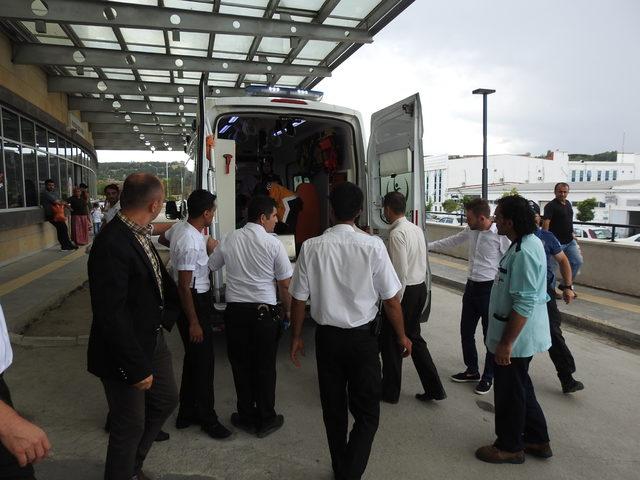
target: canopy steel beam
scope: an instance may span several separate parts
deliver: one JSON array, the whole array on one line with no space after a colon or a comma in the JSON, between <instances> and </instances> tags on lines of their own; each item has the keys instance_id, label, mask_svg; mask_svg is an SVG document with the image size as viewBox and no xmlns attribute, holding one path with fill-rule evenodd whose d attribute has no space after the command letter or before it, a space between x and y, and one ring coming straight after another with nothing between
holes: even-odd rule
<instances>
[{"instance_id":1,"label":"canopy steel beam","mask_svg":"<svg viewBox=\"0 0 640 480\"><path fill-rule=\"evenodd\" d=\"M12 19L126 28L138 28L162 30L172 30L239 35L257 35L271 37L298 37L317 40L362 43L370 43L374 40L366 30L355 28L327 25L226 14L190 11L182 9L160 8L153 6L137 5L89 0L49 0L47 12L43 15L38 15L31 10L31 1L21 0L1 0L0 5L0 16Z\"/></svg>"},{"instance_id":2,"label":"canopy steel beam","mask_svg":"<svg viewBox=\"0 0 640 480\"><path fill-rule=\"evenodd\" d=\"M81 65L86 67L158 70L175 70L205 72L247 74L271 74L301 76L307 76L311 74L318 77L331 77L331 71L325 67L306 65L295 65L227 59L208 59L200 57L159 54L155 53L125 52L112 50L51 45L22 43L15 45L12 60L14 64L49 66L53 65L62 66L74 66Z\"/></svg>"},{"instance_id":3,"label":"canopy steel beam","mask_svg":"<svg viewBox=\"0 0 640 480\"><path fill-rule=\"evenodd\" d=\"M122 134L106 134L94 135L94 142L104 143L106 141L110 141L117 143L122 140L134 142L142 142L146 141L163 143L166 142L172 145L181 145L185 143L181 136L173 135L147 134L143 134L144 139L140 138L139 134L128 134L124 133Z\"/></svg>"},{"instance_id":4,"label":"canopy steel beam","mask_svg":"<svg viewBox=\"0 0 640 480\"><path fill-rule=\"evenodd\" d=\"M190 125L185 127L165 126L158 127L157 125L139 125L128 123L122 124L96 123L92 123L88 126L94 137L101 134L117 133L146 134L152 134L179 135L186 134L191 135L192 133ZM137 127L137 131L132 128L135 126Z\"/></svg>"},{"instance_id":5,"label":"canopy steel beam","mask_svg":"<svg viewBox=\"0 0 640 480\"><path fill-rule=\"evenodd\" d=\"M189 128L192 122L195 117L180 117L172 115L133 114L98 112L82 112L81 117L82 121L92 123L104 123L127 124L133 125L136 124L164 125L177 126L183 125L185 128ZM131 121L127 121L125 117L127 114ZM180 121L185 118L184 122Z\"/></svg>"},{"instance_id":6,"label":"canopy steel beam","mask_svg":"<svg viewBox=\"0 0 640 480\"><path fill-rule=\"evenodd\" d=\"M100 145L96 147L96 150L119 150L142 151L149 151L151 147L148 147L143 144L137 145ZM155 146L155 151L169 151L169 147L175 152L182 152L185 146L177 147L173 147Z\"/></svg>"},{"instance_id":7,"label":"canopy steel beam","mask_svg":"<svg viewBox=\"0 0 640 480\"><path fill-rule=\"evenodd\" d=\"M139 100L111 100L113 99L103 100L86 98L70 97L68 103L70 110L77 110L85 112L143 112L180 113L196 113L197 109L197 105L193 104L180 104L173 102L147 102ZM112 105L119 104L117 108ZM183 107L181 111L180 107Z\"/></svg>"}]
</instances>

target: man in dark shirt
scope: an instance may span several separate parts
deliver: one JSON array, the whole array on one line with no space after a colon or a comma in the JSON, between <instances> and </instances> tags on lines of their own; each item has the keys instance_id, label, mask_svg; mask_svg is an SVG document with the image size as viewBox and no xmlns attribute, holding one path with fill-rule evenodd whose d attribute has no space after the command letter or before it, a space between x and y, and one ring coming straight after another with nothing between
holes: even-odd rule
<instances>
[{"instance_id":1,"label":"man in dark shirt","mask_svg":"<svg viewBox=\"0 0 640 480\"><path fill-rule=\"evenodd\" d=\"M554 234L562 246L562 250L568 258L571 266L572 275L572 279L576 278L583 263L583 259L577 243L573 235L573 210L571 204L567 199L569 191L569 184L562 182L556 184L554 189L555 199L549 202L544 208L542 228L549 231Z\"/></svg>"},{"instance_id":2,"label":"man in dark shirt","mask_svg":"<svg viewBox=\"0 0 640 480\"><path fill-rule=\"evenodd\" d=\"M55 189L55 182L51 179L47 179L45 182L45 190L41 195L41 202L44 210L45 220L52 224L56 229L58 241L60 244L62 250L73 250L79 248L70 241L66 221L54 221L52 206L55 204L63 205L68 207L68 204L60 199L54 191Z\"/></svg>"},{"instance_id":3,"label":"man in dark shirt","mask_svg":"<svg viewBox=\"0 0 640 480\"><path fill-rule=\"evenodd\" d=\"M539 228L541 220L539 206L529 199L529 204L534 213L538 228L535 233L543 244L547 260L547 290L550 298L547 303L547 310L549 318L552 345L549 349L549 355L555 367L562 386L563 394L573 393L584 389L583 383L573 378L573 374L576 370L574 359L566 343L561 330L561 314L557 306L554 289L555 277L554 271L555 263L557 262L563 281L561 287L563 300L568 304L575 298L572 285L571 267L568 258L562 250L562 246L553 233Z\"/></svg>"}]
</instances>

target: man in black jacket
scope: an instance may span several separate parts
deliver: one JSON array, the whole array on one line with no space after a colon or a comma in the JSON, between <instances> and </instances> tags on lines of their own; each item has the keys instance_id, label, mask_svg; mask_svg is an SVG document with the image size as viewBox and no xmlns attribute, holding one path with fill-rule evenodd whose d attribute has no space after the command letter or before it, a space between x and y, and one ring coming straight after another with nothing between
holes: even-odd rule
<instances>
[{"instance_id":1,"label":"man in black jacket","mask_svg":"<svg viewBox=\"0 0 640 480\"><path fill-rule=\"evenodd\" d=\"M171 330L179 311L179 303L175 284L166 271L150 239L150 222L156 218L162 207L164 199L163 185L158 178L149 174L138 173L130 175L125 181L120 199L122 209L95 240L90 254L88 267L93 318L88 349L88 370L102 380L110 412L111 425L104 480L148 479L141 471L142 464L164 422L176 407L178 398L171 357L161 330Z\"/></svg>"}]
</instances>

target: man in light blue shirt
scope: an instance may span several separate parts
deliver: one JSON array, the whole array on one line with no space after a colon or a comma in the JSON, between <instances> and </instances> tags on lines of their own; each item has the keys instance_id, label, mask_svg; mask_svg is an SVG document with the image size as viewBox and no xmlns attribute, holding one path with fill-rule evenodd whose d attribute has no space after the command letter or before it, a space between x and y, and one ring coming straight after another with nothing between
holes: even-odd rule
<instances>
[{"instance_id":1,"label":"man in light blue shirt","mask_svg":"<svg viewBox=\"0 0 640 480\"><path fill-rule=\"evenodd\" d=\"M546 284L546 258L542 243L535 234L536 229L535 218L525 198L518 196L508 196L499 200L495 212L495 220L499 235L506 235L513 243L500 262L497 276L492 289L489 310L489 324L485 345L495 358L494 386L495 398L495 427L497 439L494 444L479 448L476 452L476 457L483 461L491 463L524 463L526 453L542 458L548 458L552 456L544 413L536 399L534 389L528 373L529 365L534 354L548 350L551 345L551 341L546 303L548 299Z\"/></svg>"}]
</instances>

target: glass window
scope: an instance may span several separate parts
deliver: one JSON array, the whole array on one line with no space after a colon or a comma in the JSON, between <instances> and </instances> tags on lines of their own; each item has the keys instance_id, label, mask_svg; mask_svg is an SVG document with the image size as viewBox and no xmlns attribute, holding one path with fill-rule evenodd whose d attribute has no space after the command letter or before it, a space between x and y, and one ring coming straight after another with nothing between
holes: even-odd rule
<instances>
[{"instance_id":1,"label":"glass window","mask_svg":"<svg viewBox=\"0 0 640 480\"><path fill-rule=\"evenodd\" d=\"M576 170L572 170L571 173L571 181L574 182L576 181Z\"/></svg>"},{"instance_id":2,"label":"glass window","mask_svg":"<svg viewBox=\"0 0 640 480\"><path fill-rule=\"evenodd\" d=\"M19 119L17 115L10 111L3 109L2 112L2 116L3 136L8 139L14 140L19 142L20 140L19 133L20 135Z\"/></svg>"},{"instance_id":3,"label":"glass window","mask_svg":"<svg viewBox=\"0 0 640 480\"><path fill-rule=\"evenodd\" d=\"M49 132L48 137L48 150L50 155L57 155L58 151L58 137L54 134L51 132Z\"/></svg>"},{"instance_id":4,"label":"glass window","mask_svg":"<svg viewBox=\"0 0 640 480\"><path fill-rule=\"evenodd\" d=\"M587 181L590 182L592 177L592 171L588 170L590 171L587 171Z\"/></svg>"},{"instance_id":5,"label":"glass window","mask_svg":"<svg viewBox=\"0 0 640 480\"><path fill-rule=\"evenodd\" d=\"M44 183L49 177L48 154L42 151L38 150L36 152L37 157L38 175L38 191L44 190Z\"/></svg>"},{"instance_id":6,"label":"glass window","mask_svg":"<svg viewBox=\"0 0 640 480\"><path fill-rule=\"evenodd\" d=\"M67 141L60 137L58 139L58 153L61 158L67 158Z\"/></svg>"},{"instance_id":7,"label":"glass window","mask_svg":"<svg viewBox=\"0 0 640 480\"><path fill-rule=\"evenodd\" d=\"M80 159L78 156L78 149L74 144L72 147L72 160L75 162L81 163Z\"/></svg>"},{"instance_id":8,"label":"glass window","mask_svg":"<svg viewBox=\"0 0 640 480\"><path fill-rule=\"evenodd\" d=\"M35 138L34 123L22 117L20 123L21 127L22 139L22 143L31 146L35 146Z\"/></svg>"},{"instance_id":9,"label":"glass window","mask_svg":"<svg viewBox=\"0 0 640 480\"><path fill-rule=\"evenodd\" d=\"M612 180L615 181L617 180L617 172L618 174L617 170L613 170L612 175Z\"/></svg>"},{"instance_id":10,"label":"glass window","mask_svg":"<svg viewBox=\"0 0 640 480\"><path fill-rule=\"evenodd\" d=\"M601 181L602 179L602 171L598 170L597 173L597 181Z\"/></svg>"},{"instance_id":11,"label":"glass window","mask_svg":"<svg viewBox=\"0 0 640 480\"><path fill-rule=\"evenodd\" d=\"M608 171L605 171L605 181L609 181L610 175L610 171L606 170Z\"/></svg>"},{"instance_id":12,"label":"glass window","mask_svg":"<svg viewBox=\"0 0 640 480\"><path fill-rule=\"evenodd\" d=\"M584 181L584 171L580 171L579 174L579 181L582 182Z\"/></svg>"},{"instance_id":13,"label":"glass window","mask_svg":"<svg viewBox=\"0 0 640 480\"><path fill-rule=\"evenodd\" d=\"M37 125L36 128L36 147L40 149L46 150L48 145L47 138L47 130Z\"/></svg>"},{"instance_id":14,"label":"glass window","mask_svg":"<svg viewBox=\"0 0 640 480\"><path fill-rule=\"evenodd\" d=\"M61 189L61 185L59 171L59 158L55 156L50 156L50 177L54 182L55 186L54 193L60 196Z\"/></svg>"},{"instance_id":15,"label":"glass window","mask_svg":"<svg viewBox=\"0 0 640 480\"><path fill-rule=\"evenodd\" d=\"M24 193L27 207L38 206L38 192L37 187L38 183L37 174L37 162L34 148L26 147L22 148L24 172Z\"/></svg>"},{"instance_id":16,"label":"glass window","mask_svg":"<svg viewBox=\"0 0 640 480\"><path fill-rule=\"evenodd\" d=\"M6 209L6 195L7 191L4 171L3 152L3 145L0 140L0 209Z\"/></svg>"},{"instance_id":17,"label":"glass window","mask_svg":"<svg viewBox=\"0 0 640 480\"><path fill-rule=\"evenodd\" d=\"M22 170L21 147L16 143L4 140L4 148L5 170L7 187L7 198L8 208L17 208L24 207L24 188Z\"/></svg>"}]
</instances>

